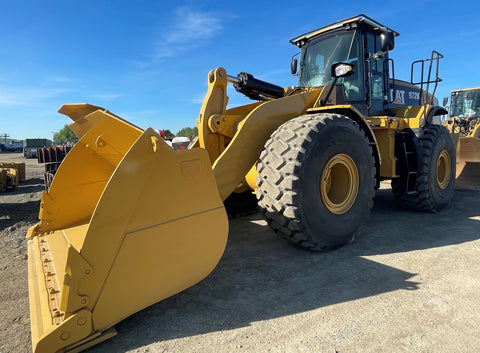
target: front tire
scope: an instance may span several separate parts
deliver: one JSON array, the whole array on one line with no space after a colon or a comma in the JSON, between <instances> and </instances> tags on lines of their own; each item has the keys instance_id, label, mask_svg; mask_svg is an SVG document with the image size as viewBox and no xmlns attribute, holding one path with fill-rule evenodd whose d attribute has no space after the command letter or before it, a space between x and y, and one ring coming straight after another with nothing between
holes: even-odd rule
<instances>
[{"instance_id":1,"label":"front tire","mask_svg":"<svg viewBox=\"0 0 480 353\"><path fill-rule=\"evenodd\" d=\"M302 116L287 122L278 128L272 135L261 154L257 169L259 173L257 180L257 199L270 227L279 235L300 246L322 251L331 250L352 242L361 231L368 220L373 203L375 180L374 156L369 141L364 132L356 122L344 116L332 114L316 114Z\"/></svg>"}]
</instances>

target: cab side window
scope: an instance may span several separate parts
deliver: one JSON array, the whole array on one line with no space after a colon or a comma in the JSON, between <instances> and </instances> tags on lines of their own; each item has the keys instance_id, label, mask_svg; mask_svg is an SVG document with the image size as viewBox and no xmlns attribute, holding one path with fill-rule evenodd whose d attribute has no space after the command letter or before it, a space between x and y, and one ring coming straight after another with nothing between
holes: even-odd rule
<instances>
[{"instance_id":1,"label":"cab side window","mask_svg":"<svg viewBox=\"0 0 480 353\"><path fill-rule=\"evenodd\" d=\"M385 99L384 94L384 77L383 73L384 67L384 62L385 58L374 58L375 53L380 52L380 42L378 36L371 33L366 33L368 46L368 53L371 54L367 60L368 60L369 69L371 74L371 91L372 99Z\"/></svg>"}]
</instances>

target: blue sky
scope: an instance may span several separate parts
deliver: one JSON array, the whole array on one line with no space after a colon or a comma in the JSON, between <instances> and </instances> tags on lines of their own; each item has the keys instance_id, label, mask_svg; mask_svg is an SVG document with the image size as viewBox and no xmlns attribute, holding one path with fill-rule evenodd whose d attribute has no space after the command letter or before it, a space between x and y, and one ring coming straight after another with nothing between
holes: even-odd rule
<instances>
[{"instance_id":1,"label":"blue sky","mask_svg":"<svg viewBox=\"0 0 480 353\"><path fill-rule=\"evenodd\" d=\"M204 1L91 0L0 1L0 134L6 134L15 139L50 137L71 120L56 112L63 103L89 103L101 106L143 128L169 129L175 133L183 127L194 126L207 86L207 72L222 65L231 76L244 70L261 79L283 86L296 85L296 79L289 71L291 57L298 51L287 41L301 33L362 12L401 33L391 56L395 61L396 78L409 80L411 61L429 57L433 48L446 56L440 63L440 76L443 80L437 92L438 99L448 96L451 89L480 87L480 72L478 65L480 28L477 24L480 2L435 0L399 1L374 0L356 1L251 1ZM249 102L230 87L229 92L231 106Z\"/></svg>"}]
</instances>

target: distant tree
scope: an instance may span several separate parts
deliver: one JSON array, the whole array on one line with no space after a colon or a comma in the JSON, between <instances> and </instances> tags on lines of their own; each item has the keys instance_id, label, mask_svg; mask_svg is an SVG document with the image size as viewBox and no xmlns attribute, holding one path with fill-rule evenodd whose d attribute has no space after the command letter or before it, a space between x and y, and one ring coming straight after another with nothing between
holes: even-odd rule
<instances>
[{"instance_id":1,"label":"distant tree","mask_svg":"<svg viewBox=\"0 0 480 353\"><path fill-rule=\"evenodd\" d=\"M60 131L54 134L53 138L53 142L56 144L76 143L79 140L76 136L66 124Z\"/></svg>"},{"instance_id":2,"label":"distant tree","mask_svg":"<svg viewBox=\"0 0 480 353\"><path fill-rule=\"evenodd\" d=\"M198 131L197 127L192 127L194 128L188 127L186 127L177 132L176 136L187 137L191 137L198 136Z\"/></svg>"},{"instance_id":3,"label":"distant tree","mask_svg":"<svg viewBox=\"0 0 480 353\"><path fill-rule=\"evenodd\" d=\"M176 136L168 129L164 130L163 131L165 138L172 138Z\"/></svg>"}]
</instances>

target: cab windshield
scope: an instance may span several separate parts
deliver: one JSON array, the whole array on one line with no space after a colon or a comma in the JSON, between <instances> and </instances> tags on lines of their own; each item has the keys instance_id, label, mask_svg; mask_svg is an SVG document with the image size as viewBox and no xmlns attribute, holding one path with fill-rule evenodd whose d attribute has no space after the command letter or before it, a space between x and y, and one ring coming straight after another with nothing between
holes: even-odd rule
<instances>
[{"instance_id":1,"label":"cab windshield","mask_svg":"<svg viewBox=\"0 0 480 353\"><path fill-rule=\"evenodd\" d=\"M480 89L475 90L453 92L451 99L451 116L461 118L465 118L480 117Z\"/></svg>"},{"instance_id":2,"label":"cab windshield","mask_svg":"<svg viewBox=\"0 0 480 353\"><path fill-rule=\"evenodd\" d=\"M354 75L347 78L338 80L337 83L344 83L347 99L362 99L364 95L363 73L358 58L362 58L360 40L361 36L355 31L348 31L331 35L316 42L314 41L302 48L301 53L299 76L299 86L308 87L318 87L333 82L331 74L331 67L333 63L344 62L353 64L354 68Z\"/></svg>"}]
</instances>

